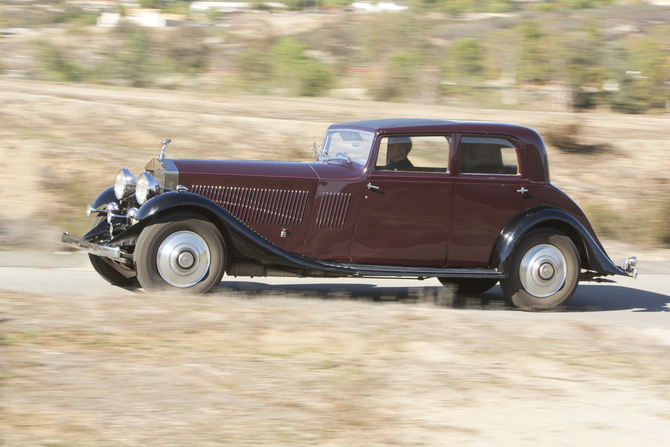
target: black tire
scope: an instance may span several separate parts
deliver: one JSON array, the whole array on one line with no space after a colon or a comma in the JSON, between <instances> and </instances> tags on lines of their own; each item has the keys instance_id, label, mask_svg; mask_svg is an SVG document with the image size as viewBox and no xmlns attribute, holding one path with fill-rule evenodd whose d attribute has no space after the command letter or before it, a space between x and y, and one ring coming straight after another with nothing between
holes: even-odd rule
<instances>
[{"instance_id":1,"label":"black tire","mask_svg":"<svg viewBox=\"0 0 670 447\"><path fill-rule=\"evenodd\" d=\"M566 303L573 295L578 285L580 273L580 260L578 252L573 242L569 237L555 230L548 230L544 229L531 232L520 241L513 254L508 278L501 280L501 287L507 299L515 306L528 311L536 311L551 310Z\"/></svg>"},{"instance_id":2,"label":"black tire","mask_svg":"<svg viewBox=\"0 0 670 447\"><path fill-rule=\"evenodd\" d=\"M482 278L438 278L442 284L446 287L453 285L456 285L456 294L473 295L481 294L491 289L498 283L498 279Z\"/></svg>"},{"instance_id":3,"label":"black tire","mask_svg":"<svg viewBox=\"0 0 670 447\"><path fill-rule=\"evenodd\" d=\"M218 286L224 273L227 261L225 242L216 226L198 214L184 212L165 216L143 230L138 240L134 255L135 266L140 284L147 292L170 291L192 294L202 294Z\"/></svg>"},{"instance_id":4,"label":"black tire","mask_svg":"<svg viewBox=\"0 0 670 447\"><path fill-rule=\"evenodd\" d=\"M125 288L139 288L140 284L133 269L111 259L89 254L90 261L93 267L100 276L108 282L113 285ZM106 220L106 216L97 216L94 220L91 226L91 230L98 226L101 222Z\"/></svg>"}]
</instances>

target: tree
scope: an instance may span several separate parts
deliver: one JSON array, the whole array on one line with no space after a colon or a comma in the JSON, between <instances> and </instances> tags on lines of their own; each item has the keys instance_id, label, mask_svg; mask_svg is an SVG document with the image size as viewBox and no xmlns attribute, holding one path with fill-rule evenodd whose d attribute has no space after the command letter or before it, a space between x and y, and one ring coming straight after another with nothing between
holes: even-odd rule
<instances>
[{"instance_id":1,"label":"tree","mask_svg":"<svg viewBox=\"0 0 670 447\"><path fill-rule=\"evenodd\" d=\"M614 111L625 113L643 113L650 108L665 108L668 98L668 91L665 83L669 78L669 65L662 47L662 43L657 41L654 37L648 37L632 40L627 46L620 49L620 58L624 61L612 77L619 83L618 91L611 95L610 102Z\"/></svg>"},{"instance_id":2,"label":"tree","mask_svg":"<svg viewBox=\"0 0 670 447\"><path fill-rule=\"evenodd\" d=\"M521 48L520 63L518 69L518 76L522 82L546 82L550 80L551 64L549 58L551 54L548 36L543 32L536 20L528 20L523 22L519 28L521 36Z\"/></svg>"},{"instance_id":3,"label":"tree","mask_svg":"<svg viewBox=\"0 0 670 447\"><path fill-rule=\"evenodd\" d=\"M148 30L139 26L126 24L118 28L118 32L123 33L123 41L120 49L112 54L110 59L112 76L127 81L132 87L147 87L151 84L155 69L154 56L155 45Z\"/></svg>"},{"instance_id":4,"label":"tree","mask_svg":"<svg viewBox=\"0 0 670 447\"><path fill-rule=\"evenodd\" d=\"M552 65L557 72L553 79L560 79L569 87L572 105L573 109L587 109L595 106L594 94L584 92L585 87L591 87L595 89L600 89L606 77L606 70L604 66L604 55L605 41L596 22L589 22L583 28L563 36L555 54L555 61Z\"/></svg>"}]
</instances>

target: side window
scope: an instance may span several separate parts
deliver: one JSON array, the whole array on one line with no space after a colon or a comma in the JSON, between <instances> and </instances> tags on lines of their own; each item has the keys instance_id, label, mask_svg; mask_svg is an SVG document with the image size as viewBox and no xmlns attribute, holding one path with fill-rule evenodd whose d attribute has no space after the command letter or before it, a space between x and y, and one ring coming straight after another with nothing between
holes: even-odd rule
<instances>
[{"instance_id":1,"label":"side window","mask_svg":"<svg viewBox=\"0 0 670 447\"><path fill-rule=\"evenodd\" d=\"M451 141L451 136L414 136L410 137L385 137L381 140L379 152L376 163L376 170L384 170L422 172L448 172L448 165L450 153Z\"/></svg>"},{"instance_id":2,"label":"side window","mask_svg":"<svg viewBox=\"0 0 670 447\"><path fill-rule=\"evenodd\" d=\"M519 174L517 150L515 146L509 141L504 139L491 137L462 137L460 145L460 172L468 174L484 174L507 175L515 175Z\"/></svg>"}]
</instances>

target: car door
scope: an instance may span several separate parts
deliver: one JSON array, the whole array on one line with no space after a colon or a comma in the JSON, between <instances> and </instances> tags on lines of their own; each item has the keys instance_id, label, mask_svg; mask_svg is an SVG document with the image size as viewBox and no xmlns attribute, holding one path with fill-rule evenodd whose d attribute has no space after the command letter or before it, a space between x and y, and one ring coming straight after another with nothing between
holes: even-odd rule
<instances>
[{"instance_id":1,"label":"car door","mask_svg":"<svg viewBox=\"0 0 670 447\"><path fill-rule=\"evenodd\" d=\"M453 181L448 168L452 139L450 135L418 135L398 137L389 136L380 139L375 164L363 186L363 195L350 249L351 261L359 263L416 266L445 266L448 247L453 189ZM411 145L405 160L392 161L395 144Z\"/></svg>"},{"instance_id":2,"label":"car door","mask_svg":"<svg viewBox=\"0 0 670 447\"><path fill-rule=\"evenodd\" d=\"M502 229L514 216L538 203L537 196L540 186L527 179L524 172L525 147L517 140L507 136L485 135L462 135L458 139L455 168L458 172L454 176L454 205L448 267L485 267L489 265L492 252Z\"/></svg>"}]
</instances>

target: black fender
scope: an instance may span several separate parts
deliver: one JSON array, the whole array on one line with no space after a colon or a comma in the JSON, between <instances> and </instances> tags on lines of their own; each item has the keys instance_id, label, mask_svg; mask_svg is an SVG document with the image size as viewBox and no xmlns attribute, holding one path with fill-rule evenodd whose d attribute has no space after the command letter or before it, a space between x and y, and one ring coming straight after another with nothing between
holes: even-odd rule
<instances>
[{"instance_id":1,"label":"black fender","mask_svg":"<svg viewBox=\"0 0 670 447\"><path fill-rule=\"evenodd\" d=\"M541 224L550 222L557 223L562 226L568 225L581 240L584 245L590 269L604 275L615 275L630 276L617 267L584 227L575 217L560 209L544 207L536 207L525 211L512 218L501 232L493 252L491 260L491 266L498 269L507 275L509 273L512 256L517 244L526 233Z\"/></svg>"},{"instance_id":2,"label":"black fender","mask_svg":"<svg viewBox=\"0 0 670 447\"><path fill-rule=\"evenodd\" d=\"M97 209L104 206L111 202L119 203L115 195L114 188L113 186L107 189L98 195L98 196L92 204L92 208Z\"/></svg>"},{"instance_id":3,"label":"black fender","mask_svg":"<svg viewBox=\"0 0 670 447\"><path fill-rule=\"evenodd\" d=\"M215 223L224 228L231 243L239 254L253 261L299 268L334 272L338 273L351 274L350 270L327 265L284 251L264 238L215 202L205 197L189 192L167 192L154 197L146 202L138 211L137 218L139 222L114 239L122 239L133 234L137 234L152 221L155 216L173 211L190 210L210 216L217 220Z\"/></svg>"}]
</instances>

